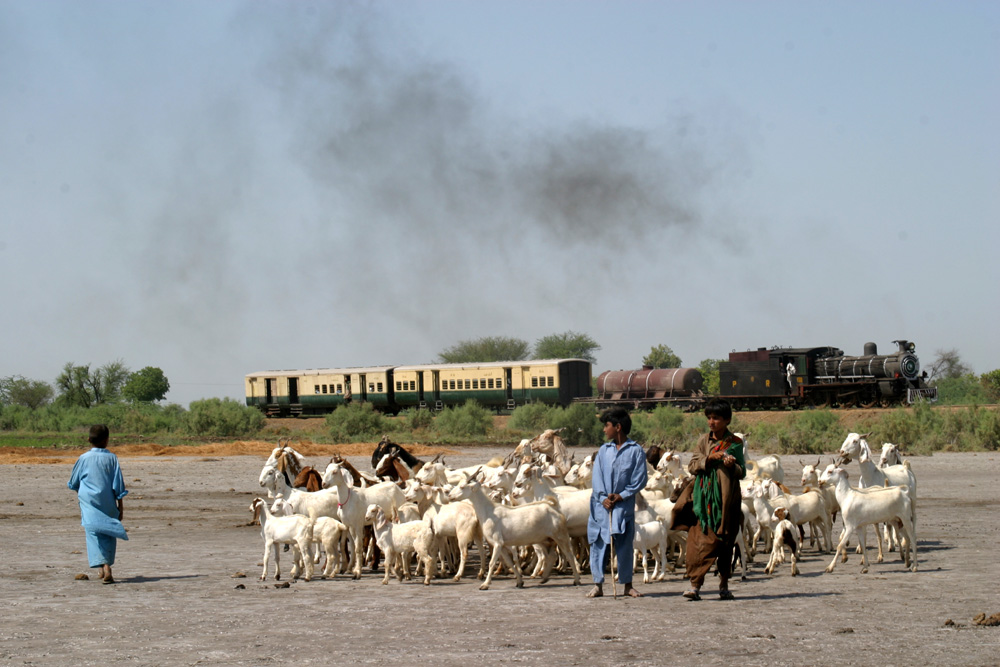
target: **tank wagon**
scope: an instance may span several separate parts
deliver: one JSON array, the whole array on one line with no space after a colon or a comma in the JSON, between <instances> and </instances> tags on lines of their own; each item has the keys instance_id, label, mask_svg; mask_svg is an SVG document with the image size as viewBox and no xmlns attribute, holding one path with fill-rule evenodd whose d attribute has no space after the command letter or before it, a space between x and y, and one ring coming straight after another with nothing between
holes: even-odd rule
<instances>
[{"instance_id":1,"label":"tank wagon","mask_svg":"<svg viewBox=\"0 0 1000 667\"><path fill-rule=\"evenodd\" d=\"M594 403L599 408L618 406L626 406L637 409L651 409L659 405L671 405L686 410L696 410L702 403L702 391L704 380L700 371L694 368L655 369L647 365L637 370L606 371L597 378L596 387L596 397L578 399L578 402Z\"/></svg>"},{"instance_id":2,"label":"tank wagon","mask_svg":"<svg viewBox=\"0 0 1000 667\"><path fill-rule=\"evenodd\" d=\"M591 363L581 359L538 360L461 364L442 364L266 371L247 374L245 378L246 405L258 408L269 416L313 416L327 414L340 406L352 403L369 403L377 410L394 414L404 409L418 408L440 410L446 407L460 405L472 398L485 407L500 410L512 410L519 405L535 402L566 406L576 397L591 395Z\"/></svg>"}]
</instances>

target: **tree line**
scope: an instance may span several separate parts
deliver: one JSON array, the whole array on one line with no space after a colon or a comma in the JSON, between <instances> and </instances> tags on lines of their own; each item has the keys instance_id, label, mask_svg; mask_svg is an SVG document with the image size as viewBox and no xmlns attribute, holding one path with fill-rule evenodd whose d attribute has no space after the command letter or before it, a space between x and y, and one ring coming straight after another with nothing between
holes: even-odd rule
<instances>
[{"instance_id":1,"label":"tree line","mask_svg":"<svg viewBox=\"0 0 1000 667\"><path fill-rule=\"evenodd\" d=\"M53 384L19 375L0 377L0 405L20 406L35 409L46 406L91 408L101 405L123 402L132 403L153 403L164 399L170 387L169 381L160 368L148 366L134 372L129 369L122 360L116 360L92 369L91 364L79 365L70 362L65 365Z\"/></svg>"}]
</instances>

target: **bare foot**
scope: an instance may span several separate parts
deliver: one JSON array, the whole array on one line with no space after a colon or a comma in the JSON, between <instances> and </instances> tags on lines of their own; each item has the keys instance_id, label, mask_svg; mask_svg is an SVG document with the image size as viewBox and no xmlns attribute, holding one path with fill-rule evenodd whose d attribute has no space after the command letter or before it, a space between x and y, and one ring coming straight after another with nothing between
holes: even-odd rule
<instances>
[{"instance_id":1,"label":"bare foot","mask_svg":"<svg viewBox=\"0 0 1000 667\"><path fill-rule=\"evenodd\" d=\"M595 585L586 595L586 597L591 598L603 597L603 588L599 585Z\"/></svg>"},{"instance_id":2,"label":"bare foot","mask_svg":"<svg viewBox=\"0 0 1000 667\"><path fill-rule=\"evenodd\" d=\"M635 598L639 598L644 596L639 591L630 585L626 585L624 592L624 595Z\"/></svg>"}]
</instances>

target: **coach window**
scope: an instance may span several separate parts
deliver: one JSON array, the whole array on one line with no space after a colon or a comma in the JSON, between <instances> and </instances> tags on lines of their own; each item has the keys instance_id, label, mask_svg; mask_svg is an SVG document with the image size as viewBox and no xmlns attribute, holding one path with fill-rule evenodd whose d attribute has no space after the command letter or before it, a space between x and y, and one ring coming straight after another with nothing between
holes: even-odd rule
<instances>
[{"instance_id":1,"label":"coach window","mask_svg":"<svg viewBox=\"0 0 1000 667\"><path fill-rule=\"evenodd\" d=\"M314 392L315 394L319 394L320 393L320 389L319 385L314 385Z\"/></svg>"},{"instance_id":2,"label":"coach window","mask_svg":"<svg viewBox=\"0 0 1000 667\"><path fill-rule=\"evenodd\" d=\"M377 385L377 391L378 393L382 393L383 392L383 388L384 386L382 382L378 382Z\"/></svg>"},{"instance_id":3,"label":"coach window","mask_svg":"<svg viewBox=\"0 0 1000 667\"><path fill-rule=\"evenodd\" d=\"M370 393L374 393L375 392L375 388L374 383L368 383L368 390Z\"/></svg>"},{"instance_id":4,"label":"coach window","mask_svg":"<svg viewBox=\"0 0 1000 667\"><path fill-rule=\"evenodd\" d=\"M538 385L538 378L536 377L532 377L531 380L531 386L533 387L537 387Z\"/></svg>"},{"instance_id":5,"label":"coach window","mask_svg":"<svg viewBox=\"0 0 1000 667\"><path fill-rule=\"evenodd\" d=\"M472 382L472 388L475 389L479 389L479 383L478 379L473 379Z\"/></svg>"},{"instance_id":6,"label":"coach window","mask_svg":"<svg viewBox=\"0 0 1000 667\"><path fill-rule=\"evenodd\" d=\"M548 379L548 386L550 387L554 387L554 378L553 376L549 376Z\"/></svg>"},{"instance_id":7,"label":"coach window","mask_svg":"<svg viewBox=\"0 0 1000 667\"><path fill-rule=\"evenodd\" d=\"M498 378L496 381L496 388L501 389L503 388L502 380Z\"/></svg>"}]
</instances>

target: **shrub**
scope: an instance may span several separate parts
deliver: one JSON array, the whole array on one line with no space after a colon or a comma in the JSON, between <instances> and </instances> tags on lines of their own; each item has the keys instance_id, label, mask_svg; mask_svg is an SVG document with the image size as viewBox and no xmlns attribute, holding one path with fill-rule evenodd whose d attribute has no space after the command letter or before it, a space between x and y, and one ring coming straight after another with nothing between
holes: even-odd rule
<instances>
[{"instance_id":1,"label":"shrub","mask_svg":"<svg viewBox=\"0 0 1000 667\"><path fill-rule=\"evenodd\" d=\"M566 408L558 407L551 409L548 414L548 428L563 429L560 436L567 446L596 446L602 443L603 437L603 428L593 407L582 404L574 404Z\"/></svg>"},{"instance_id":2,"label":"shrub","mask_svg":"<svg viewBox=\"0 0 1000 667\"><path fill-rule=\"evenodd\" d=\"M405 411L402 415L404 419L404 427L412 431L423 430L429 429L433 425L434 419L434 415L431 410L423 409L414 409Z\"/></svg>"},{"instance_id":3,"label":"shrub","mask_svg":"<svg viewBox=\"0 0 1000 667\"><path fill-rule=\"evenodd\" d=\"M542 403L530 403L525 405L519 406L513 411L508 422L508 429L529 431L535 433L550 427L550 408L546 405Z\"/></svg>"},{"instance_id":4,"label":"shrub","mask_svg":"<svg viewBox=\"0 0 1000 667\"><path fill-rule=\"evenodd\" d=\"M481 406L475 400L470 399L463 406L443 410L434 420L435 429L441 436L462 437L480 436L487 434L492 427L492 418L491 413Z\"/></svg>"},{"instance_id":5,"label":"shrub","mask_svg":"<svg viewBox=\"0 0 1000 667\"><path fill-rule=\"evenodd\" d=\"M389 425L384 415L376 411L371 403L364 402L362 403L351 403L345 406L339 407L325 418L325 424L334 440L341 442L349 442L355 439L365 439L376 438L390 430Z\"/></svg>"},{"instance_id":6,"label":"shrub","mask_svg":"<svg viewBox=\"0 0 1000 667\"><path fill-rule=\"evenodd\" d=\"M266 419L259 410L229 398L222 399L212 398L191 402L189 410L181 421L181 429L186 433L191 435L215 437L243 437L257 434L264 426Z\"/></svg>"}]
</instances>

